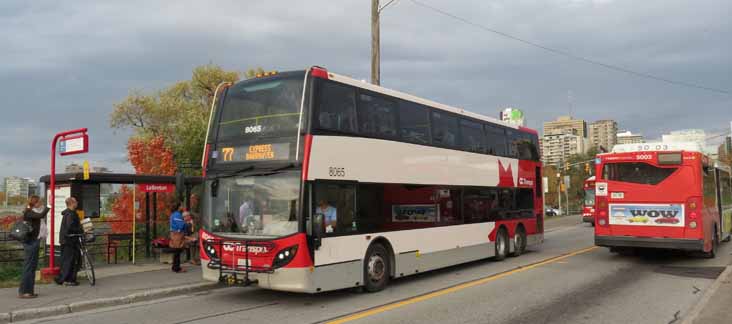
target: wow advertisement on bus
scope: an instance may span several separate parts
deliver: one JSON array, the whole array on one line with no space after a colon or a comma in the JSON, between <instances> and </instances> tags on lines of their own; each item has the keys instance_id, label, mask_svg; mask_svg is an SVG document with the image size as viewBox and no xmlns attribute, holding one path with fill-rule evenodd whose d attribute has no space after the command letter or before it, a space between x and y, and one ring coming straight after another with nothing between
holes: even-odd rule
<instances>
[{"instance_id":1,"label":"wow advertisement on bus","mask_svg":"<svg viewBox=\"0 0 732 324\"><path fill-rule=\"evenodd\" d=\"M612 225L630 225L653 226L660 226L683 227L685 223L684 220L684 204L609 204L610 216L609 223Z\"/></svg>"}]
</instances>

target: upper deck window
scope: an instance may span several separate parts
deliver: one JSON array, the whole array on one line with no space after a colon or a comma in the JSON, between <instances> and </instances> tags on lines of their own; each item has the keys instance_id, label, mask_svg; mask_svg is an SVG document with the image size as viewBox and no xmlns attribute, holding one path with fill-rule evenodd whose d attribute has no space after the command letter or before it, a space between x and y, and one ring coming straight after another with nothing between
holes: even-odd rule
<instances>
[{"instance_id":1,"label":"upper deck window","mask_svg":"<svg viewBox=\"0 0 732 324\"><path fill-rule=\"evenodd\" d=\"M276 77L243 81L234 85L226 93L220 115L218 139L246 138L251 139L257 138L286 137L295 136L298 128L304 76L304 72L293 72L291 73L284 73Z\"/></svg>"},{"instance_id":2,"label":"upper deck window","mask_svg":"<svg viewBox=\"0 0 732 324\"><path fill-rule=\"evenodd\" d=\"M663 168L644 163L632 162L628 163L608 163L603 166L603 178L606 180L632 183L641 184L654 185L658 184L667 178L677 170L677 168Z\"/></svg>"},{"instance_id":3,"label":"upper deck window","mask_svg":"<svg viewBox=\"0 0 732 324\"><path fill-rule=\"evenodd\" d=\"M359 131L361 134L380 137L395 137L397 133L396 110L396 103L379 96L361 93L359 96L358 111Z\"/></svg>"},{"instance_id":4,"label":"upper deck window","mask_svg":"<svg viewBox=\"0 0 732 324\"><path fill-rule=\"evenodd\" d=\"M333 82L323 82L320 91L319 102L317 114L317 122L320 128L337 131L351 133L356 132L356 96L355 89L352 87Z\"/></svg>"},{"instance_id":5,"label":"upper deck window","mask_svg":"<svg viewBox=\"0 0 732 324\"><path fill-rule=\"evenodd\" d=\"M430 144L430 131L429 112L427 108L418 104L407 101L402 101L399 108L400 130L401 138L405 141L420 144Z\"/></svg>"},{"instance_id":6,"label":"upper deck window","mask_svg":"<svg viewBox=\"0 0 732 324\"><path fill-rule=\"evenodd\" d=\"M479 123L463 119L460 119L461 137L460 144L462 149L467 150L473 152L481 153L485 153L485 135L483 131L483 125Z\"/></svg>"},{"instance_id":7,"label":"upper deck window","mask_svg":"<svg viewBox=\"0 0 732 324\"><path fill-rule=\"evenodd\" d=\"M432 129L433 143L437 145L452 147L456 146L458 134L458 120L456 117L443 112L433 111L432 114Z\"/></svg>"}]
</instances>

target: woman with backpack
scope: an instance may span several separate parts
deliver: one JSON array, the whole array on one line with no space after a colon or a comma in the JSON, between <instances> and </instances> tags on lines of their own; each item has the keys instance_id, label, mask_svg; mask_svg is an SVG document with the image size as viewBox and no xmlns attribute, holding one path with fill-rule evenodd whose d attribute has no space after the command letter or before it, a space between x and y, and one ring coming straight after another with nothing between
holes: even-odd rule
<instances>
[{"instance_id":1,"label":"woman with backpack","mask_svg":"<svg viewBox=\"0 0 732 324\"><path fill-rule=\"evenodd\" d=\"M41 238L45 238L46 233L40 233L41 226L45 219L49 209L42 202L38 196L34 195L29 198L23 216L23 220L29 224L31 229L26 240L22 242L24 250L24 257L23 272L21 277L21 281L19 289L19 298L27 299L28 298L36 298L38 295L34 293L35 275L38 263L38 255Z\"/></svg>"}]
</instances>

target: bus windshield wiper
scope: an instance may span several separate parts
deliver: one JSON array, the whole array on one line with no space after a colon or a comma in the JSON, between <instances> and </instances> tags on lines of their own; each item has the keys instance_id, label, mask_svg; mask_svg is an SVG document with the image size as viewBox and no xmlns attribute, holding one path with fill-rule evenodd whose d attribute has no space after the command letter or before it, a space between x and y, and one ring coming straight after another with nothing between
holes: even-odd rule
<instances>
[{"instance_id":1,"label":"bus windshield wiper","mask_svg":"<svg viewBox=\"0 0 732 324\"><path fill-rule=\"evenodd\" d=\"M262 172L258 172L248 175L263 176L267 176L276 174L280 171L282 171L291 168L295 166L295 164L291 163L284 166L272 169L265 169L260 171Z\"/></svg>"},{"instance_id":2,"label":"bus windshield wiper","mask_svg":"<svg viewBox=\"0 0 732 324\"><path fill-rule=\"evenodd\" d=\"M217 177L218 178L226 178L236 176L244 172L250 171L254 169L255 167L252 165L236 171Z\"/></svg>"}]
</instances>

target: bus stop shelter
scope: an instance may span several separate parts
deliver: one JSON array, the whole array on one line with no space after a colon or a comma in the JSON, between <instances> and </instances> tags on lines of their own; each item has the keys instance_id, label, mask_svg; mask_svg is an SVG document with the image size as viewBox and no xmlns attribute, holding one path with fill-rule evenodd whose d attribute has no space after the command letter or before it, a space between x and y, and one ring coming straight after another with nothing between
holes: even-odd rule
<instances>
[{"instance_id":1,"label":"bus stop shelter","mask_svg":"<svg viewBox=\"0 0 732 324\"><path fill-rule=\"evenodd\" d=\"M139 238L136 234L136 212L141 209L137 204L136 194L144 195L144 233L145 257L151 257L151 239L157 237L157 227L158 193L175 194L185 205L187 209L191 209L191 192L193 187L202 183L202 177L169 176L110 173L89 173L87 179L82 172L56 174L55 203L55 230L58 234L62 218L61 213L65 208L65 199L70 196L75 197L79 203L77 210L81 218L91 218L93 222L102 217L103 196L109 193L111 186L116 185L128 185L133 187L132 228L131 233L94 233L106 237L107 255L107 261L110 262L110 249L114 249L115 263L120 241L128 241L128 257L134 262L136 242ZM40 182L45 183L46 197L50 197L49 185L51 176L46 175L40 178ZM52 244L48 239L46 244Z\"/></svg>"}]
</instances>

